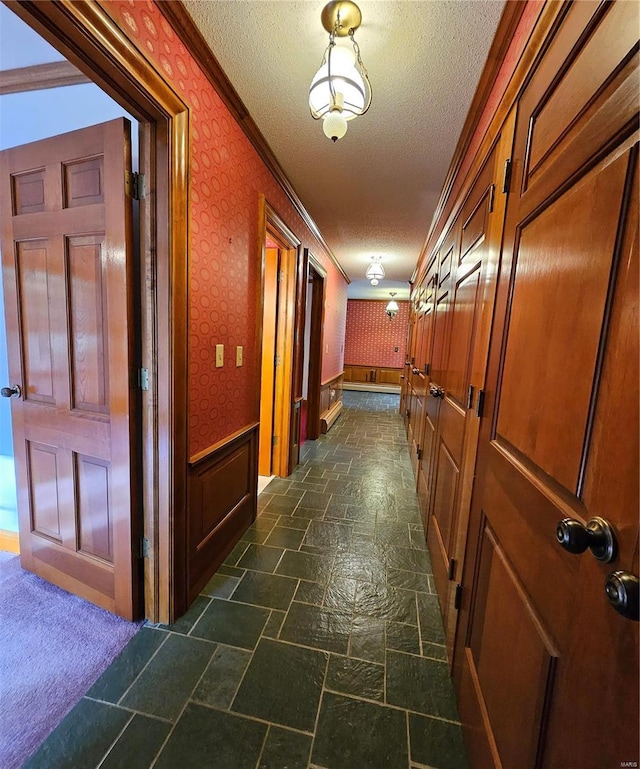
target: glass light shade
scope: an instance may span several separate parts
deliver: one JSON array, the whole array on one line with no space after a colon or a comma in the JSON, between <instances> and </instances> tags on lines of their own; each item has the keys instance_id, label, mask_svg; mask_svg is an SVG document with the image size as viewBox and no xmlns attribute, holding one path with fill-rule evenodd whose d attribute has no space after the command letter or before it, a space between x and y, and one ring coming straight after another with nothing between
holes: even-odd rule
<instances>
[{"instance_id":1,"label":"glass light shade","mask_svg":"<svg viewBox=\"0 0 640 769\"><path fill-rule=\"evenodd\" d=\"M396 301L395 300L391 300L386 307L386 312L391 312L396 313L399 311L399 307Z\"/></svg>"},{"instance_id":2,"label":"glass light shade","mask_svg":"<svg viewBox=\"0 0 640 769\"><path fill-rule=\"evenodd\" d=\"M343 118L348 121L362 113L368 101L368 89L366 84L355 64L355 55L354 50L336 45L328 49L327 59L314 76L310 87L309 98L309 104L312 114L316 117L322 117L331 110L333 103L329 77L329 66L330 66L334 92L342 96Z\"/></svg>"},{"instance_id":3,"label":"glass light shade","mask_svg":"<svg viewBox=\"0 0 640 769\"><path fill-rule=\"evenodd\" d=\"M366 273L366 277L369 279L373 278L382 279L385 277L385 272L383 267L381 263L377 262L373 262L367 269Z\"/></svg>"},{"instance_id":4,"label":"glass light shade","mask_svg":"<svg viewBox=\"0 0 640 769\"><path fill-rule=\"evenodd\" d=\"M372 278L370 282L372 286L376 286L379 284L379 280L375 278Z\"/></svg>"},{"instance_id":5,"label":"glass light shade","mask_svg":"<svg viewBox=\"0 0 640 769\"><path fill-rule=\"evenodd\" d=\"M323 133L334 142L341 138L346 134L348 126L345 118L342 113L336 110L328 113L323 120Z\"/></svg>"}]
</instances>

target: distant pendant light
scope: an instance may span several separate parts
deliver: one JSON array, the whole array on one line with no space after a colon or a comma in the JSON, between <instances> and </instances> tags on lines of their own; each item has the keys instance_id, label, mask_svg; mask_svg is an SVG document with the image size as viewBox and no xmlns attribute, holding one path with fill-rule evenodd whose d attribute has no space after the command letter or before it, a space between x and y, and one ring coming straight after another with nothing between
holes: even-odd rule
<instances>
[{"instance_id":1,"label":"distant pendant light","mask_svg":"<svg viewBox=\"0 0 640 769\"><path fill-rule=\"evenodd\" d=\"M391 320L395 318L399 311L399 307L397 303L393 298L397 292L390 292L390 296L392 297L390 301L385 308L385 312Z\"/></svg>"},{"instance_id":2,"label":"distant pendant light","mask_svg":"<svg viewBox=\"0 0 640 769\"><path fill-rule=\"evenodd\" d=\"M371 101L371 86L354 35L362 20L362 14L357 5L349 0L333 0L324 7L321 17L323 26L329 33L329 44L324 54L321 66L312 79L309 94L309 104L312 116L316 120L323 119L323 133L334 142L344 136L347 130L347 122L368 111ZM352 48L336 42L336 38L343 38L349 36Z\"/></svg>"}]
</instances>

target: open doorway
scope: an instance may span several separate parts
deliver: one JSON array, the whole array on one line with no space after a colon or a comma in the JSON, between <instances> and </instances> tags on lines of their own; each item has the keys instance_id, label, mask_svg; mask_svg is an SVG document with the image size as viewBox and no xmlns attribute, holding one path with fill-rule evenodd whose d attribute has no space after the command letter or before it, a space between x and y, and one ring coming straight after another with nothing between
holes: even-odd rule
<instances>
[{"instance_id":1,"label":"open doorway","mask_svg":"<svg viewBox=\"0 0 640 769\"><path fill-rule=\"evenodd\" d=\"M260 401L260 426L258 468L260 478L259 487L264 485L271 476L288 476L292 469L292 446L298 445L299 437L292 428L296 307L296 281L300 242L263 198L261 202L262 298L262 351Z\"/></svg>"},{"instance_id":2,"label":"open doorway","mask_svg":"<svg viewBox=\"0 0 640 769\"><path fill-rule=\"evenodd\" d=\"M0 151L32 143L121 117L127 118L131 124L132 170L138 172L138 123L130 114L66 60L62 55L5 6L0 4L0 74L2 85L0 100ZM15 339L8 345L2 277L0 270L0 379L5 397L0 400L0 548L19 553L18 495L11 416L13 400L7 391L16 394L18 375L11 377L8 362L8 347L15 346ZM138 205L134 203L134 219L138 214ZM132 231L137 232L135 220Z\"/></svg>"},{"instance_id":3,"label":"open doorway","mask_svg":"<svg viewBox=\"0 0 640 769\"><path fill-rule=\"evenodd\" d=\"M133 538L129 543L129 558L144 566L144 615L153 621L168 622L184 611L180 568L181 543L185 541L184 518L186 486L186 404L182 396L186 389L186 287L188 266L184 257L187 242L186 195L188 171L188 114L186 106L139 50L129 44L108 14L97 4L76 4L69 8L56 4L11 4L9 8L72 63L84 77L97 85L140 123L141 163L148 195L140 202L140 263L136 266L137 278L143 290L138 294L139 358L148 369L148 379L154 386L140 396L142 462L138 480L143 492L143 516L142 541ZM135 368L129 372L133 384L139 380ZM161 450L165 444L174 447L171 456Z\"/></svg>"},{"instance_id":4,"label":"open doorway","mask_svg":"<svg viewBox=\"0 0 640 769\"><path fill-rule=\"evenodd\" d=\"M322 352L322 339L324 320L324 305L326 272L312 254L306 253L308 267L307 274L304 338L304 351L302 369L302 400L300 422L300 446L307 440L315 440L321 435L320 406Z\"/></svg>"}]
</instances>

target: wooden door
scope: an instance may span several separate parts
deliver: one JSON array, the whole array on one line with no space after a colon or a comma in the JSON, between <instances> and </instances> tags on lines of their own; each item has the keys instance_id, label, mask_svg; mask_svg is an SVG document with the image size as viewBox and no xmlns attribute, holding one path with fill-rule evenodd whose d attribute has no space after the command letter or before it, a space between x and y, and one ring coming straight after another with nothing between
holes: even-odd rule
<instances>
[{"instance_id":1,"label":"wooden door","mask_svg":"<svg viewBox=\"0 0 640 769\"><path fill-rule=\"evenodd\" d=\"M274 421L275 379L276 345L277 317L278 299L279 249L266 247L264 254L263 279L262 353L260 411L259 454L259 474L267 477L272 475L273 431Z\"/></svg>"},{"instance_id":2,"label":"wooden door","mask_svg":"<svg viewBox=\"0 0 640 769\"><path fill-rule=\"evenodd\" d=\"M442 610L449 657L451 661L457 617L456 589L461 576L478 436L478 417L482 402L491 321L495 295L497 264L504 222L504 194L501 188L504 159L510 155L513 135L513 119L510 119L496 141L462 206L450 277L453 299L449 306L446 374L436 396L441 400L437 424L433 429L433 494L428 531L428 545L431 553L435 583Z\"/></svg>"},{"instance_id":3,"label":"wooden door","mask_svg":"<svg viewBox=\"0 0 640 769\"><path fill-rule=\"evenodd\" d=\"M431 494L431 471L435 429L433 403L429 403L428 390L431 379L431 371L433 363L433 342L436 301L437 259L428 269L425 278L425 289L422 300L423 322L421 330L422 338L421 342L424 383L423 409L424 413L421 436L421 443L417 471L417 489L425 536L428 526L428 518L429 502Z\"/></svg>"},{"instance_id":4,"label":"wooden door","mask_svg":"<svg viewBox=\"0 0 640 769\"><path fill-rule=\"evenodd\" d=\"M638 12L636 3L582 3L560 5L552 36L519 101L513 158L514 174L507 206L503 256L487 384L487 416L482 421L481 443L470 530L476 532L465 562L464 579L475 586L463 595L464 621L460 623L455 665L459 704L472 766L478 769L605 769L638 764L638 623L619 615L608 603L604 580L617 569L638 575ZM596 560L589 550L577 556L560 548L556 534L557 522L568 517L584 525L595 515L610 521L617 540L616 552L608 564Z\"/></svg>"},{"instance_id":5,"label":"wooden door","mask_svg":"<svg viewBox=\"0 0 640 769\"><path fill-rule=\"evenodd\" d=\"M3 278L7 321L10 384L20 386L21 396L12 399L13 434L17 473L21 560L24 568L129 620L139 613L136 521L132 514L134 469L133 464L135 377L132 368L135 331L131 326L132 306L131 203L125 192L125 173L130 171L130 125L124 118L1 152Z\"/></svg>"}]
</instances>

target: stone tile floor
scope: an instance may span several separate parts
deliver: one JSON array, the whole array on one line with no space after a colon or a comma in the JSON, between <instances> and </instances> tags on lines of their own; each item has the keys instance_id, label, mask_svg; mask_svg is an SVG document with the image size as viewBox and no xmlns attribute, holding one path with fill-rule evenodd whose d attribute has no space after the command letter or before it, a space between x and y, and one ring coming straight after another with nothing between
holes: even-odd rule
<instances>
[{"instance_id":1,"label":"stone tile floor","mask_svg":"<svg viewBox=\"0 0 640 769\"><path fill-rule=\"evenodd\" d=\"M303 769L319 767L326 769L467 769L454 694L448 674L442 625L418 510L406 440L396 395L344 392L345 411L327 436L304 445L300 465L288 479L274 479L259 498L259 516L185 615L171 627L146 625L25 765L37 769L148 769Z\"/></svg>"}]
</instances>

